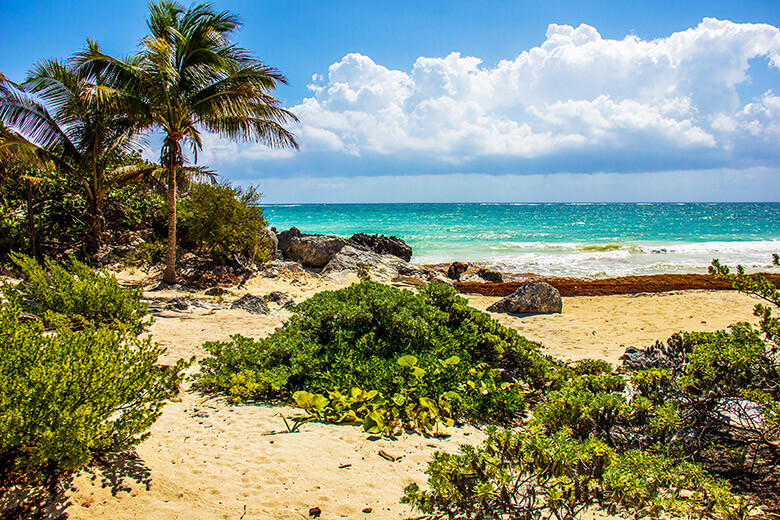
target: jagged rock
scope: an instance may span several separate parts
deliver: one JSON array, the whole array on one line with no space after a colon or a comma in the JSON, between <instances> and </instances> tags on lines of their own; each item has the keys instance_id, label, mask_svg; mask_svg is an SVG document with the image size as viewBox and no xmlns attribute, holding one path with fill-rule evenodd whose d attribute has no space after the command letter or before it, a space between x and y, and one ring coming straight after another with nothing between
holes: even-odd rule
<instances>
[{"instance_id":1,"label":"jagged rock","mask_svg":"<svg viewBox=\"0 0 780 520\"><path fill-rule=\"evenodd\" d=\"M303 235L292 238L286 256L308 267L324 267L344 246L346 242L343 238L333 235Z\"/></svg>"},{"instance_id":2,"label":"jagged rock","mask_svg":"<svg viewBox=\"0 0 780 520\"><path fill-rule=\"evenodd\" d=\"M187 310L189 307L189 303L183 298L174 298L170 300L167 305L178 310Z\"/></svg>"},{"instance_id":3,"label":"jagged rock","mask_svg":"<svg viewBox=\"0 0 780 520\"><path fill-rule=\"evenodd\" d=\"M377 234L370 235L363 233L356 233L347 240L347 244L356 248L369 250L379 254L390 254L398 257L408 262L411 258L412 254L412 248L402 240L394 236L377 235Z\"/></svg>"},{"instance_id":4,"label":"jagged rock","mask_svg":"<svg viewBox=\"0 0 780 520\"><path fill-rule=\"evenodd\" d=\"M463 263L459 262L453 262L449 267L447 272L447 276L451 279L458 281L461 275L466 272L468 268L468 264Z\"/></svg>"},{"instance_id":5,"label":"jagged rock","mask_svg":"<svg viewBox=\"0 0 780 520\"><path fill-rule=\"evenodd\" d=\"M245 295L238 299L231 305L231 309L243 309L253 314L268 314L270 311L263 297L247 294Z\"/></svg>"},{"instance_id":6,"label":"jagged rock","mask_svg":"<svg viewBox=\"0 0 780 520\"><path fill-rule=\"evenodd\" d=\"M282 308L286 308L294 305L295 303L293 299L289 294L279 291L273 291L266 296L265 299L276 303Z\"/></svg>"},{"instance_id":7,"label":"jagged rock","mask_svg":"<svg viewBox=\"0 0 780 520\"><path fill-rule=\"evenodd\" d=\"M525 282L513 293L490 306L487 310L493 312L499 312L513 314L539 314L560 313L562 309L562 301L559 292L551 285L545 282L536 280Z\"/></svg>"},{"instance_id":8,"label":"jagged rock","mask_svg":"<svg viewBox=\"0 0 780 520\"><path fill-rule=\"evenodd\" d=\"M358 249L349 245L345 245L322 270L321 275L332 275L344 272L356 272L361 264L367 264L369 268L369 274L372 280L387 282L400 277L414 278L428 283L435 281L450 284L454 283L438 271L411 264L394 255L386 254L382 255L362 249Z\"/></svg>"},{"instance_id":9,"label":"jagged rock","mask_svg":"<svg viewBox=\"0 0 780 520\"><path fill-rule=\"evenodd\" d=\"M207 289L204 294L208 296L222 296L228 294L229 294L230 291L221 287L212 287L214 288Z\"/></svg>"},{"instance_id":10,"label":"jagged rock","mask_svg":"<svg viewBox=\"0 0 780 520\"><path fill-rule=\"evenodd\" d=\"M265 233L269 240L270 241L269 248L270 251L269 260L274 260L279 261L284 259L282 252L279 247L279 241L274 227L274 230L266 230Z\"/></svg>"},{"instance_id":11,"label":"jagged rock","mask_svg":"<svg viewBox=\"0 0 780 520\"><path fill-rule=\"evenodd\" d=\"M293 238L303 236L299 229L295 227L291 227L290 229L276 234L277 242L277 246L279 250L282 254L284 259L290 259L287 252L291 244L291 241Z\"/></svg>"},{"instance_id":12,"label":"jagged rock","mask_svg":"<svg viewBox=\"0 0 780 520\"><path fill-rule=\"evenodd\" d=\"M673 369L682 366L686 355L690 350L690 345L684 344L681 334L675 334L665 343L657 340L655 344L647 348L627 347L623 355L620 359L623 361L623 367L628 370L645 370L654 368L667 369Z\"/></svg>"},{"instance_id":13,"label":"jagged rock","mask_svg":"<svg viewBox=\"0 0 780 520\"><path fill-rule=\"evenodd\" d=\"M481 268L477 271L476 275L486 281L491 282L503 282L503 275L498 272L483 268Z\"/></svg>"}]
</instances>

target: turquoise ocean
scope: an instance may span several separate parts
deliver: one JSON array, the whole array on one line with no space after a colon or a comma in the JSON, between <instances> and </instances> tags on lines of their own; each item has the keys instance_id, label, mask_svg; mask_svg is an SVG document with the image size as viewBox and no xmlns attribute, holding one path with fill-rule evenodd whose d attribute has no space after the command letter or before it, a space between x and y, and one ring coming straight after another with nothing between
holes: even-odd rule
<instances>
[{"instance_id":1,"label":"turquoise ocean","mask_svg":"<svg viewBox=\"0 0 780 520\"><path fill-rule=\"evenodd\" d=\"M281 231L295 225L304 233L326 233L347 237L358 232L394 235L406 241L413 249L412 263L435 264L457 261L477 263L508 273L530 273L553 276L598 277L668 273L705 273L713 257L729 265L741 264L751 271L772 270L771 253L780 252L780 203L552 203L547 204L469 203L424 204L400 203L396 204L327 204L267 205L262 208L270 225Z\"/></svg>"}]
</instances>

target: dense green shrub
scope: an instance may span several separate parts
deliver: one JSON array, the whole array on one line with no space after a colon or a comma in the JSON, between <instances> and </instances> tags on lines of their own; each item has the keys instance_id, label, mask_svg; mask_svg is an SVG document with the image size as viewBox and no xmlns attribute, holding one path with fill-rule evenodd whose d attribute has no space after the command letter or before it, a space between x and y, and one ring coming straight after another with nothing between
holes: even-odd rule
<instances>
[{"instance_id":1,"label":"dense green shrub","mask_svg":"<svg viewBox=\"0 0 780 520\"><path fill-rule=\"evenodd\" d=\"M248 260L260 263L269 259L271 242L266 229L266 223L259 205L261 195L253 186L244 190L225 184L192 184L186 199L181 200L177 208L177 222L179 229L179 240L184 249L197 249L199 253L207 253L216 261L225 261L235 259L238 254Z\"/></svg>"},{"instance_id":2,"label":"dense green shrub","mask_svg":"<svg viewBox=\"0 0 780 520\"><path fill-rule=\"evenodd\" d=\"M521 432L492 432L482 448L463 447L461 455L437 454L429 465L428 492L410 485L403 501L436 518L506 518L530 520L553 517L570 520L586 507L639 516L677 516L734 519L746 517L754 507L748 499L734 497L727 481L714 478L711 473L727 478L741 490L769 500L767 507L776 507L780 458L780 370L778 324L770 306L758 305L754 313L761 320L758 329L747 323L737 323L728 330L714 333L681 333L650 348L644 369L616 375L606 363L589 360L574 363L558 371L560 378L541 399ZM778 290L761 276L746 275L740 267L735 274L715 261L711 273L731 280L736 288L777 306L780 302Z\"/></svg>"},{"instance_id":3,"label":"dense green shrub","mask_svg":"<svg viewBox=\"0 0 780 520\"><path fill-rule=\"evenodd\" d=\"M594 435L577 441L566 429L548 435L534 428L526 431L505 431L489 430L487 439L481 447L462 446L459 454L436 453L428 467L430 491L422 491L415 483L407 487L402 501L437 519L511 519L538 520L552 518L571 520L587 508L600 509L610 514L620 513L657 517L663 515L717 518L739 518L746 512L745 502L733 497L728 482L714 479L699 467L690 463L661 455L632 450L620 454Z\"/></svg>"},{"instance_id":4,"label":"dense green shrub","mask_svg":"<svg viewBox=\"0 0 780 520\"><path fill-rule=\"evenodd\" d=\"M4 282L0 290L8 300L26 312L44 319L48 323L70 323L72 327L82 327L88 325L106 325L115 328L125 328L137 333L148 325L146 317L148 305L142 301L142 290L137 288L124 288L119 285L114 275L102 270L95 270L73 258L61 265L49 259L45 259L45 267L26 255L11 253L10 257L23 273L25 279L15 287Z\"/></svg>"},{"instance_id":5,"label":"dense green shrub","mask_svg":"<svg viewBox=\"0 0 780 520\"><path fill-rule=\"evenodd\" d=\"M171 367L157 367L155 363L164 350L149 339L139 339L125 330L117 330L87 322L82 330L72 330L69 324L54 317L55 333L46 332L40 320L20 321L21 308L12 304L0 307L0 485L44 483L87 464L96 452L126 450L142 440L148 427L155 421L165 400L177 394L186 363L182 361Z\"/></svg>"},{"instance_id":6,"label":"dense green shrub","mask_svg":"<svg viewBox=\"0 0 780 520\"><path fill-rule=\"evenodd\" d=\"M485 314L468 307L451 287L434 283L419 294L367 281L336 291L319 293L294 308L295 315L283 327L266 338L257 340L234 336L231 342L212 342L204 345L212 356L202 361L201 380L207 388L229 392L235 400L290 395L298 389L326 397L330 391L348 395L352 388L362 391L376 391L385 404L398 395L407 395L418 404L421 397L439 403L446 394L454 415L480 419L507 420L522 412L525 403L524 394L529 388L542 388L549 384L555 364L540 353L538 346L492 320ZM397 363L410 354L415 360L414 369L425 375L413 382L407 376L408 368ZM408 403L405 399L398 409L405 409ZM458 359L442 368L441 363Z\"/></svg>"}]
</instances>

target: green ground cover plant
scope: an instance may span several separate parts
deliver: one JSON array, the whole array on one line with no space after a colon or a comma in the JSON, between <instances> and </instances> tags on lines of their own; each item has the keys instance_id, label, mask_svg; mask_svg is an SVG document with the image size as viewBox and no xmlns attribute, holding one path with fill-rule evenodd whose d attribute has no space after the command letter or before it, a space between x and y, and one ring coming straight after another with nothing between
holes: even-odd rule
<instances>
[{"instance_id":1,"label":"green ground cover plant","mask_svg":"<svg viewBox=\"0 0 780 520\"><path fill-rule=\"evenodd\" d=\"M203 360L200 380L207 389L228 392L235 401L294 396L305 409L324 420L362 423L367 431L394 434L409 427L428 432L437 422L450 423L459 417L483 420L510 421L522 414L529 399L559 378L563 365L541 354L538 346L472 308L451 287L433 283L418 294L369 281L365 281L338 291L322 292L294 307L295 314L283 327L266 338L255 340L236 335L230 342L210 342L204 346L212 356Z\"/></svg>"}]
</instances>

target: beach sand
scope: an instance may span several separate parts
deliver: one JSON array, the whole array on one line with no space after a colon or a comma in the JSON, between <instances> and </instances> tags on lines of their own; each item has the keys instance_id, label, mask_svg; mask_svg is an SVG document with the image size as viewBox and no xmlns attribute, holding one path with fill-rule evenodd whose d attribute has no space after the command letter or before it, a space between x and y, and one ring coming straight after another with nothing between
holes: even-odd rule
<instances>
[{"instance_id":1,"label":"beach sand","mask_svg":"<svg viewBox=\"0 0 780 520\"><path fill-rule=\"evenodd\" d=\"M89 468L75 477L70 488L60 498L59 506L74 520L111 519L309 519L309 508L320 507L322 519L352 518L383 519L413 518L420 516L398 502L404 487L413 481L424 486L427 461L435 451L456 451L458 444L482 442L484 434L474 425L448 428L448 438L426 438L419 435L405 435L395 441L369 436L358 427L307 423L296 433L286 433L281 416L296 417L301 411L287 406L257 405L232 405L222 398L200 394L187 382L179 399L166 405L150 436L138 446L135 457ZM521 317L493 315L531 340L542 342L548 353L565 359L602 358L616 364L626 345L645 346L681 330L717 331L738 320L751 319L755 299L730 291L687 291L652 294L564 298L563 314ZM162 362L168 363L180 357L204 357L203 342L228 339L229 335L264 336L280 326L290 313L271 304L271 314L257 317L242 310L218 310L194 309L162 312L151 327L151 335L169 349ZM253 278L242 292L237 290L226 301L245 292L261 294L280 289L299 301L320 290L336 288L353 281L327 282L316 275L302 274L288 277ZM498 298L468 295L471 305L483 310ZM146 294L153 298L182 296L175 291L155 291ZM400 458L392 462L381 456L380 451Z\"/></svg>"}]
</instances>

